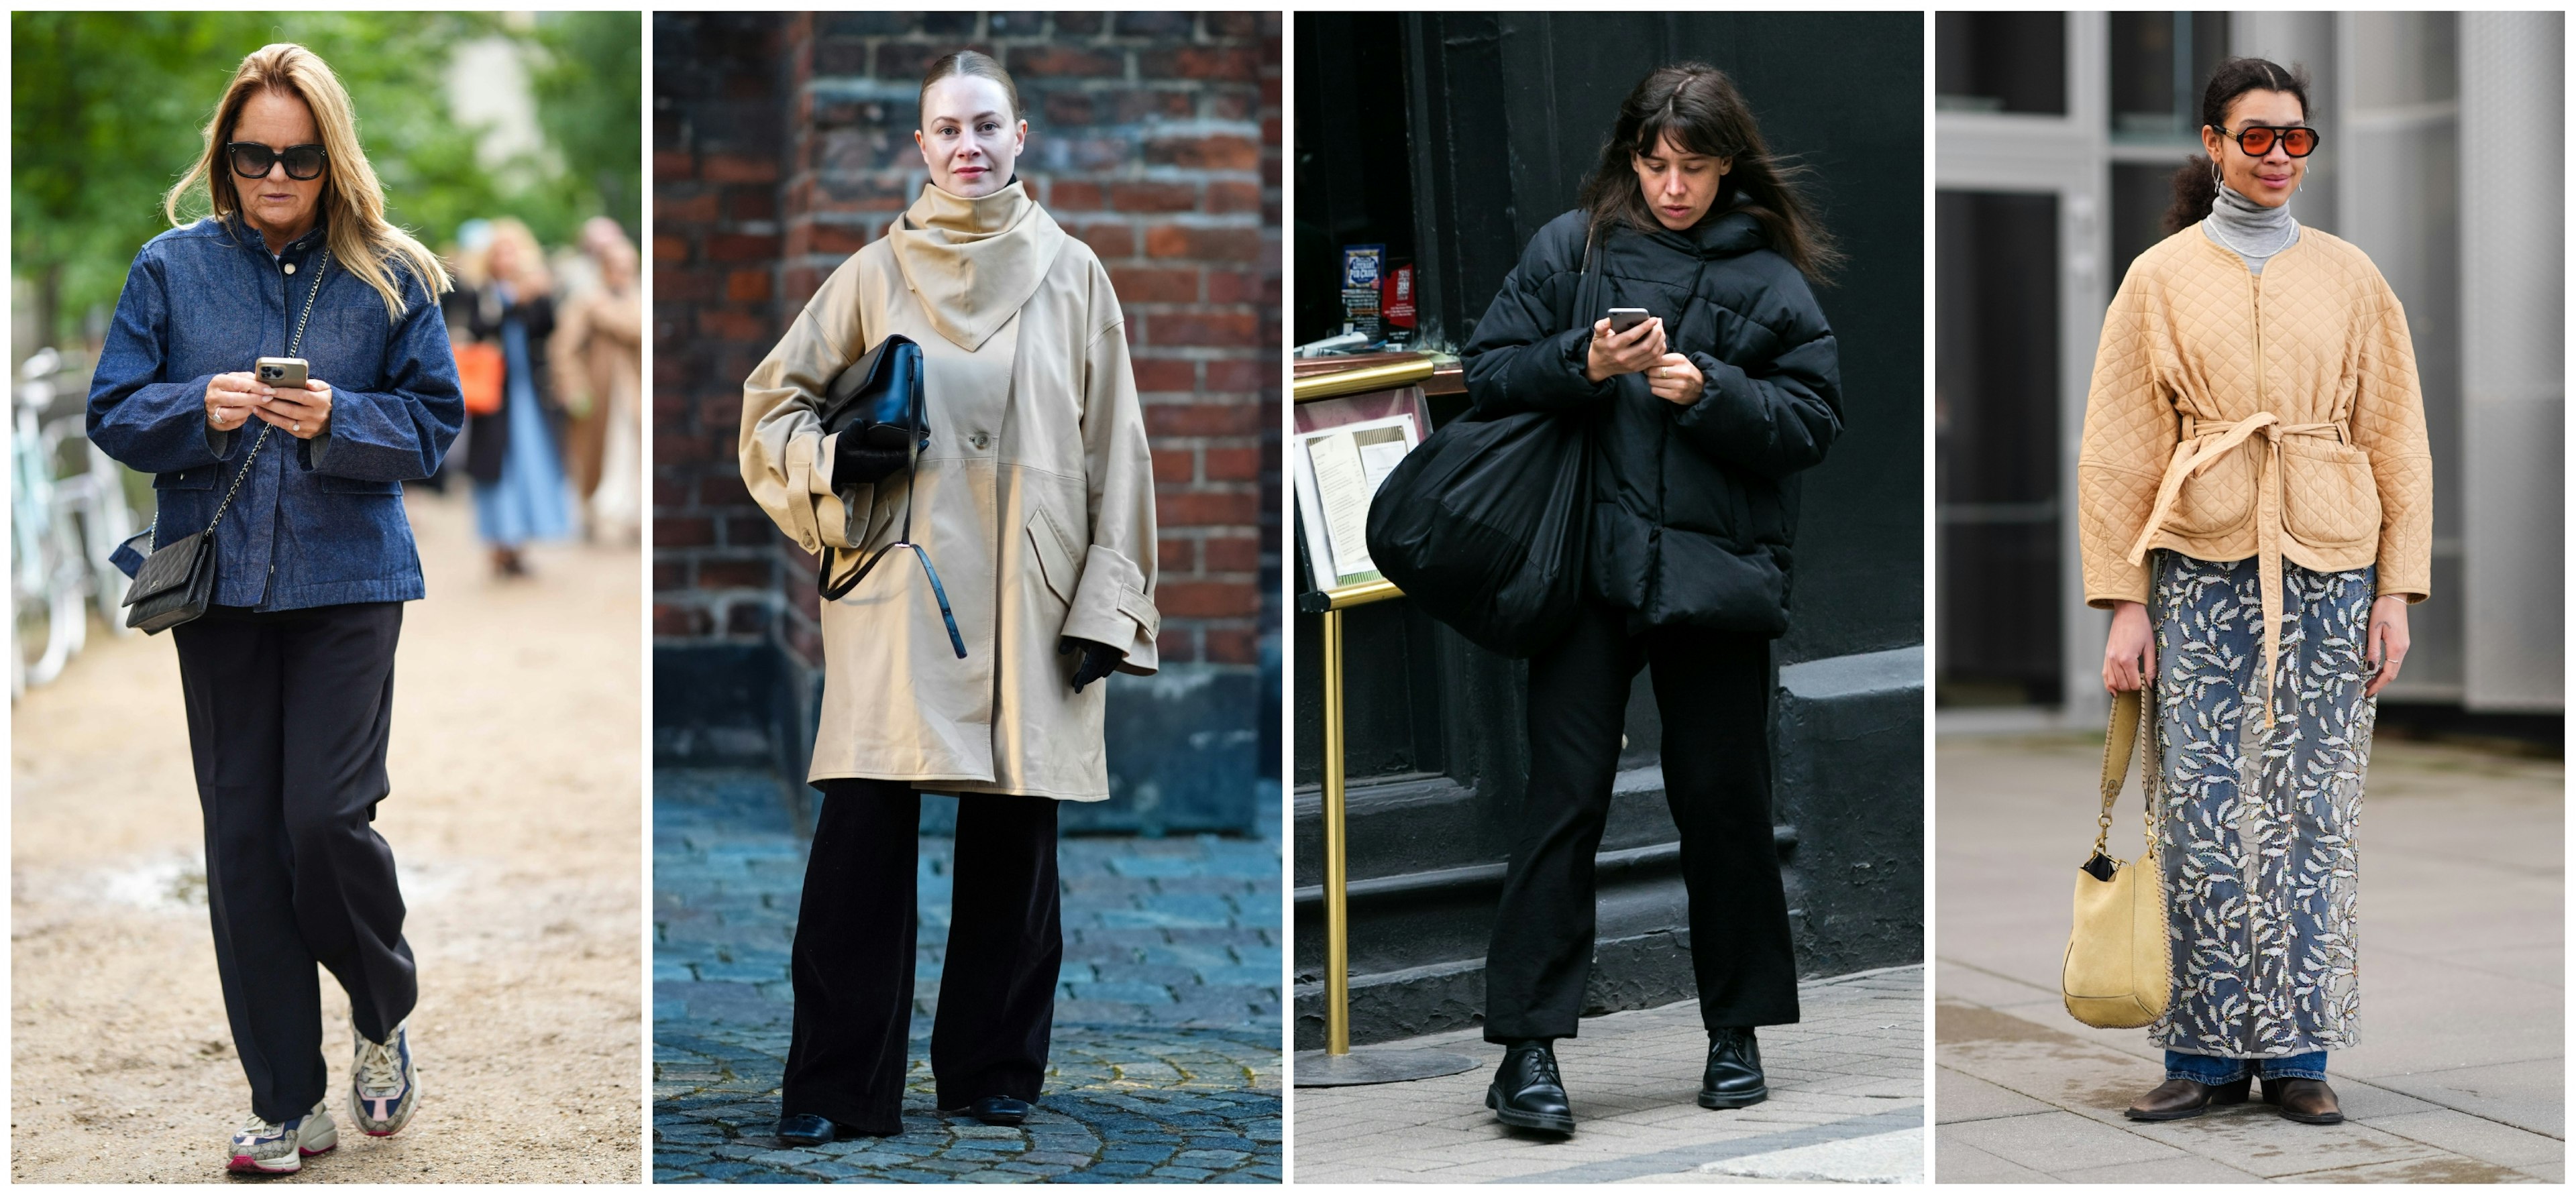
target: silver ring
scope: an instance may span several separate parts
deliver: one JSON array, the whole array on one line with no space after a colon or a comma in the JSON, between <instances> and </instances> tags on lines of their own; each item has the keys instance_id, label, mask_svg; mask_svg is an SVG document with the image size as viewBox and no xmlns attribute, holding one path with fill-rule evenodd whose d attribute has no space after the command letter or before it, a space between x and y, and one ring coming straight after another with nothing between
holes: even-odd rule
<instances>
[{"instance_id":1,"label":"silver ring","mask_svg":"<svg viewBox=\"0 0 2576 1195\"><path fill-rule=\"evenodd\" d=\"M301 426L300 421L293 424L292 431L300 434Z\"/></svg>"}]
</instances>

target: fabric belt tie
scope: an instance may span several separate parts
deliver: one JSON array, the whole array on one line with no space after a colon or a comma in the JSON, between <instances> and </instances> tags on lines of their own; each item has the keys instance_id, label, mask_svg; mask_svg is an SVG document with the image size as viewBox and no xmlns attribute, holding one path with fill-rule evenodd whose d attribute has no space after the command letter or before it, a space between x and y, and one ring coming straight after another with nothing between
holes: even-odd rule
<instances>
[{"instance_id":1,"label":"fabric belt tie","mask_svg":"<svg viewBox=\"0 0 2576 1195\"><path fill-rule=\"evenodd\" d=\"M2321 436L2344 440L2341 423L2284 424L2276 413L2264 412L2233 422L2194 421L2186 415L2184 444L2200 444L2191 454L2176 453L2160 483L2154 507L2127 557L2132 564L2143 564L2151 542L2164 525L2185 481L2259 434L2267 445L2257 464L2258 581L2264 627L2263 680L2265 727L2270 730L2275 721L2273 694L2278 659L2283 603L2283 560L2280 541L2283 525L2281 441L2288 436Z\"/></svg>"}]
</instances>

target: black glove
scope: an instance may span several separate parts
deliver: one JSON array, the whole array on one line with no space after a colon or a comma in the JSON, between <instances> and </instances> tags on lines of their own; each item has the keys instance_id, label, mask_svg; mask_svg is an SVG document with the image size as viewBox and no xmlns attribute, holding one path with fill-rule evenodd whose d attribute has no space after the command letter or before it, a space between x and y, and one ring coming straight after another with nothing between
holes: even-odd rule
<instances>
[{"instance_id":1,"label":"black glove","mask_svg":"<svg viewBox=\"0 0 2576 1195\"><path fill-rule=\"evenodd\" d=\"M846 428L840 435L836 445L833 480L836 485L874 484L907 468L908 455L904 445L905 428L862 420Z\"/></svg>"},{"instance_id":2,"label":"black glove","mask_svg":"<svg viewBox=\"0 0 2576 1195\"><path fill-rule=\"evenodd\" d=\"M1060 640L1059 655L1069 654L1079 648L1083 653L1071 680L1073 690L1078 694L1086 684L1101 680L1109 675L1124 655L1119 649L1090 640L1073 637L1065 637Z\"/></svg>"}]
</instances>

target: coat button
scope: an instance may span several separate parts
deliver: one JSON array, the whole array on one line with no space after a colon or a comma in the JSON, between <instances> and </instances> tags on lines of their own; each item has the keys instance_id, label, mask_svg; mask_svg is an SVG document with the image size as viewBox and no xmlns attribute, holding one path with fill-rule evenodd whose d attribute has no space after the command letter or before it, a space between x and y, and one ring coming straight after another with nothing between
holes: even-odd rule
<instances>
[{"instance_id":1,"label":"coat button","mask_svg":"<svg viewBox=\"0 0 2576 1195\"><path fill-rule=\"evenodd\" d=\"M978 432L973 437L971 443L978 450L984 449L988 446L989 438L985 433Z\"/></svg>"},{"instance_id":2,"label":"coat button","mask_svg":"<svg viewBox=\"0 0 2576 1195\"><path fill-rule=\"evenodd\" d=\"M283 270L286 275L293 275L296 271L296 266L292 263L284 263Z\"/></svg>"}]
</instances>

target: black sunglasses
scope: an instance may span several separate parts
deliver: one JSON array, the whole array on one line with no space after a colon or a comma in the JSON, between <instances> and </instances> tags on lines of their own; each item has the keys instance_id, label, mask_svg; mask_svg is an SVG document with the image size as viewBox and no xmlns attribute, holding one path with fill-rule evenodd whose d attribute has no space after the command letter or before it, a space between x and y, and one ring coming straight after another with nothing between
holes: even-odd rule
<instances>
[{"instance_id":1,"label":"black sunglasses","mask_svg":"<svg viewBox=\"0 0 2576 1195\"><path fill-rule=\"evenodd\" d=\"M231 142L226 146L233 171L242 178L256 179L266 177L274 164L283 161L289 178L310 181L322 175L327 155L325 147L320 144L295 145L279 151L257 142Z\"/></svg>"},{"instance_id":2,"label":"black sunglasses","mask_svg":"<svg viewBox=\"0 0 2576 1195\"><path fill-rule=\"evenodd\" d=\"M2294 158L2304 157L2314 152L2321 142L2321 134L2315 129L2305 126L2279 126L2249 125L2232 135L2222 128L2218 129L2222 136L2232 138L2247 155L2258 157L2265 155L2273 148L2276 138L2287 155Z\"/></svg>"}]
</instances>

